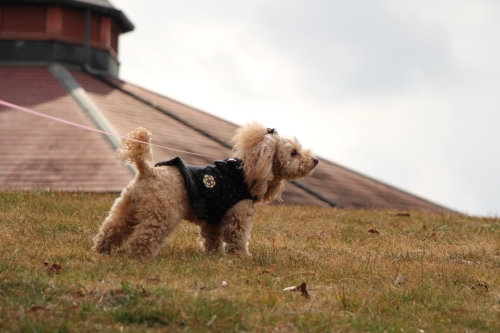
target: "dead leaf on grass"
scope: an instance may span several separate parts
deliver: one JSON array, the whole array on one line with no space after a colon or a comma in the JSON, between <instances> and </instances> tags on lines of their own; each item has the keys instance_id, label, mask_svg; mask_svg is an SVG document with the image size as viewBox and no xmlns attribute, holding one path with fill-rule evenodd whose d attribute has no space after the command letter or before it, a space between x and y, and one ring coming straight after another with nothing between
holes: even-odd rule
<instances>
[{"instance_id":1,"label":"dead leaf on grass","mask_svg":"<svg viewBox=\"0 0 500 333\"><path fill-rule=\"evenodd\" d=\"M214 315L206 325L207 327L211 325L217 317L217 315Z\"/></svg>"},{"instance_id":2,"label":"dead leaf on grass","mask_svg":"<svg viewBox=\"0 0 500 333\"><path fill-rule=\"evenodd\" d=\"M266 281L260 280L262 279L257 279L257 283L260 285L268 287L269 285L270 284Z\"/></svg>"},{"instance_id":3,"label":"dead leaf on grass","mask_svg":"<svg viewBox=\"0 0 500 333\"><path fill-rule=\"evenodd\" d=\"M61 265L57 263L53 263L51 266L48 261L44 261L44 267L46 267L48 275L49 274L59 274L62 269L62 265Z\"/></svg>"},{"instance_id":4,"label":"dead leaf on grass","mask_svg":"<svg viewBox=\"0 0 500 333\"><path fill-rule=\"evenodd\" d=\"M401 285L403 284L405 280L403 274L400 272L399 272L396 279L394 283L396 285Z\"/></svg>"},{"instance_id":5,"label":"dead leaf on grass","mask_svg":"<svg viewBox=\"0 0 500 333\"><path fill-rule=\"evenodd\" d=\"M471 261L469 261L461 259L455 259L453 260L455 263L469 265L473 265L475 264Z\"/></svg>"},{"instance_id":6,"label":"dead leaf on grass","mask_svg":"<svg viewBox=\"0 0 500 333\"><path fill-rule=\"evenodd\" d=\"M30 312L37 314L43 313L45 310L46 312L46 308L42 306L35 305L30 308Z\"/></svg>"},{"instance_id":7,"label":"dead leaf on grass","mask_svg":"<svg viewBox=\"0 0 500 333\"><path fill-rule=\"evenodd\" d=\"M156 283L160 282L160 278L158 277L146 277L146 281L152 283Z\"/></svg>"},{"instance_id":8,"label":"dead leaf on grass","mask_svg":"<svg viewBox=\"0 0 500 333\"><path fill-rule=\"evenodd\" d=\"M258 270L260 270L260 273L261 275L266 274L270 274L274 276L276 275L272 274L272 273L275 269L277 265L275 264L273 264L271 268L272 269L266 270L268 269L263 269L260 267L258 267Z\"/></svg>"},{"instance_id":9,"label":"dead leaf on grass","mask_svg":"<svg viewBox=\"0 0 500 333\"><path fill-rule=\"evenodd\" d=\"M400 212L402 213L398 213L394 214L394 216L401 217L409 217L411 216L410 213L406 212Z\"/></svg>"},{"instance_id":10,"label":"dead leaf on grass","mask_svg":"<svg viewBox=\"0 0 500 333\"><path fill-rule=\"evenodd\" d=\"M311 298L310 297L310 295L307 289L307 286L305 282L303 282L298 288L298 289L301 293L301 295L305 297L307 299Z\"/></svg>"},{"instance_id":11,"label":"dead leaf on grass","mask_svg":"<svg viewBox=\"0 0 500 333\"><path fill-rule=\"evenodd\" d=\"M375 229L371 229L367 232L372 233L377 235L381 234L379 233L381 232Z\"/></svg>"},{"instance_id":12,"label":"dead leaf on grass","mask_svg":"<svg viewBox=\"0 0 500 333\"><path fill-rule=\"evenodd\" d=\"M137 289L138 289L142 292L142 296L145 297L147 297L147 292L143 286L139 284L137 284Z\"/></svg>"},{"instance_id":13,"label":"dead leaf on grass","mask_svg":"<svg viewBox=\"0 0 500 333\"><path fill-rule=\"evenodd\" d=\"M484 292L488 292L488 287L487 285L482 283L478 283L478 284L472 286L471 289L474 290Z\"/></svg>"},{"instance_id":14,"label":"dead leaf on grass","mask_svg":"<svg viewBox=\"0 0 500 333\"><path fill-rule=\"evenodd\" d=\"M274 237L268 236L267 238L272 244L273 251L277 250L276 249L275 244L276 239Z\"/></svg>"},{"instance_id":15,"label":"dead leaf on grass","mask_svg":"<svg viewBox=\"0 0 500 333\"><path fill-rule=\"evenodd\" d=\"M302 284L298 286L294 286L288 287L283 289L283 291L300 291L302 296L303 296L307 299L311 298L310 297L310 295L307 289L307 286L305 282L302 283Z\"/></svg>"}]
</instances>

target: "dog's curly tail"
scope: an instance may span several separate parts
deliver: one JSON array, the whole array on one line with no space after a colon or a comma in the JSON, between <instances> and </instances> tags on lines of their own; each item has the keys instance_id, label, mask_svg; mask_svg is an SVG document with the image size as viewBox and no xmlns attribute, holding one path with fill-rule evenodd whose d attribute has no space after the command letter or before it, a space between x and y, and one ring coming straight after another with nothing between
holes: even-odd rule
<instances>
[{"instance_id":1,"label":"dog's curly tail","mask_svg":"<svg viewBox=\"0 0 500 333\"><path fill-rule=\"evenodd\" d=\"M117 151L116 154L118 158L127 163L135 164L138 171L138 175L143 175L148 173L152 168L149 162L153 159L151 146L145 143L150 143L152 134L147 129L140 127L127 134L127 137L133 140L122 139L121 146Z\"/></svg>"}]
</instances>

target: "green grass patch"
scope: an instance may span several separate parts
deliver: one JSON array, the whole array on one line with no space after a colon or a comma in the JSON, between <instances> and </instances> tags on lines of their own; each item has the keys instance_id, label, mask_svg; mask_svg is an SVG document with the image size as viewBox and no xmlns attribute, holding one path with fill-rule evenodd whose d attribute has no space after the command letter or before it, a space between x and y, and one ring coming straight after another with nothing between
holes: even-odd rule
<instances>
[{"instance_id":1,"label":"green grass patch","mask_svg":"<svg viewBox=\"0 0 500 333\"><path fill-rule=\"evenodd\" d=\"M129 257L125 249L111 256L91 253L92 240L117 195L109 194L4 191L0 193L0 331L15 332L350 332L500 332L500 219L476 217L458 214L432 214L410 211L408 216L392 210L349 210L280 206L259 206L250 243L251 257L202 252L197 243L198 232L195 226L188 223L181 224L155 259L139 260ZM299 291L284 291L286 287L297 286L306 281L308 296ZM395 284L399 272L404 280Z\"/></svg>"}]
</instances>

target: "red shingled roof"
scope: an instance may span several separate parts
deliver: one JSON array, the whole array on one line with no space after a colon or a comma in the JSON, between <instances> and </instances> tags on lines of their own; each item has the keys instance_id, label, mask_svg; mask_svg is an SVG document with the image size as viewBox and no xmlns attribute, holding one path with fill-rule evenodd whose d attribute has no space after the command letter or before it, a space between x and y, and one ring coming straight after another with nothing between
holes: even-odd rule
<instances>
[{"instance_id":1,"label":"red shingled roof","mask_svg":"<svg viewBox=\"0 0 500 333\"><path fill-rule=\"evenodd\" d=\"M0 106L0 138L2 143L0 147L0 188L32 189L37 188L49 188L55 190L80 191L120 191L133 176L116 158L107 141L100 134L79 129ZM71 75L82 87L119 134L124 135L138 126L147 127L153 134L153 143L180 150L202 154L208 156L197 156L154 147L154 161L160 161L180 155L188 164L201 165L230 156L230 150L227 146L237 126L231 123L181 103L126 82L110 78L112 85L85 72L70 70ZM348 207L391 207L399 209L415 209L437 211L447 209L426 200L417 197L322 159L315 173L301 182L313 190ZM0 67L0 99L58 117L88 126L94 125L75 101L45 67ZM329 203L289 183L283 197L285 204L309 204L326 207ZM182 123L161 111L167 111L175 117L181 118ZM207 135L216 137L219 142L210 139Z\"/></svg>"},{"instance_id":2,"label":"red shingled roof","mask_svg":"<svg viewBox=\"0 0 500 333\"><path fill-rule=\"evenodd\" d=\"M119 191L130 181L130 174L114 156L114 153L101 134L86 131L63 124L0 106L0 182L0 188L28 189L41 188L49 188L55 190L84 191ZM0 67L0 99L53 116L88 126L94 126L71 97L45 67Z\"/></svg>"}]
</instances>

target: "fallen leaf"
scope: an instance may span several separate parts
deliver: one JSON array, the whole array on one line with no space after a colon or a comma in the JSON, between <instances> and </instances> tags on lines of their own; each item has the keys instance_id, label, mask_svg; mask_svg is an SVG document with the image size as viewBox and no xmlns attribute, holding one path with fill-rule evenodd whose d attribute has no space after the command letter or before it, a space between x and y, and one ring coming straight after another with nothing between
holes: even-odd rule
<instances>
[{"instance_id":1,"label":"fallen leaf","mask_svg":"<svg viewBox=\"0 0 500 333\"><path fill-rule=\"evenodd\" d=\"M35 305L30 308L30 312L37 313L41 313L45 311L46 309L45 307L41 306L39 306Z\"/></svg>"},{"instance_id":2,"label":"fallen leaf","mask_svg":"<svg viewBox=\"0 0 500 333\"><path fill-rule=\"evenodd\" d=\"M152 283L156 283L160 282L160 278L158 277L146 277L146 281Z\"/></svg>"},{"instance_id":3,"label":"fallen leaf","mask_svg":"<svg viewBox=\"0 0 500 333\"><path fill-rule=\"evenodd\" d=\"M472 286L471 289L474 290L483 291L488 292L488 287L487 285L482 283L478 283L478 284Z\"/></svg>"},{"instance_id":4,"label":"fallen leaf","mask_svg":"<svg viewBox=\"0 0 500 333\"><path fill-rule=\"evenodd\" d=\"M307 286L305 282L302 283L302 284L298 286L294 286L288 287L283 289L283 291L300 291L302 296L303 296L307 299L311 298L310 297L310 295L307 289Z\"/></svg>"},{"instance_id":5,"label":"fallen leaf","mask_svg":"<svg viewBox=\"0 0 500 333\"><path fill-rule=\"evenodd\" d=\"M271 243L272 241L272 246L274 252L276 250L275 245L275 243L276 239L270 236L268 236L267 238Z\"/></svg>"},{"instance_id":6,"label":"fallen leaf","mask_svg":"<svg viewBox=\"0 0 500 333\"><path fill-rule=\"evenodd\" d=\"M273 264L270 269L261 269L259 266L260 273L261 275L266 274L271 274L273 276L277 276L272 272L276 269L277 265L275 264Z\"/></svg>"},{"instance_id":7,"label":"fallen leaf","mask_svg":"<svg viewBox=\"0 0 500 333\"><path fill-rule=\"evenodd\" d=\"M395 214L394 215L394 216L403 217L409 217L411 216L410 213L397 213Z\"/></svg>"},{"instance_id":8,"label":"fallen leaf","mask_svg":"<svg viewBox=\"0 0 500 333\"><path fill-rule=\"evenodd\" d=\"M137 284L137 288L142 292L142 296L145 297L147 296L147 292L143 286L139 284Z\"/></svg>"},{"instance_id":9,"label":"fallen leaf","mask_svg":"<svg viewBox=\"0 0 500 333\"><path fill-rule=\"evenodd\" d=\"M216 318L217 316L218 315L214 315L206 325L206 326L210 326Z\"/></svg>"},{"instance_id":10,"label":"fallen leaf","mask_svg":"<svg viewBox=\"0 0 500 333\"><path fill-rule=\"evenodd\" d=\"M401 272L399 272L396 279L394 283L395 285L399 285L403 284L405 280L404 277Z\"/></svg>"},{"instance_id":11,"label":"fallen leaf","mask_svg":"<svg viewBox=\"0 0 500 333\"><path fill-rule=\"evenodd\" d=\"M468 265L472 265L475 264L471 261L468 261L461 259L455 259L453 260L455 263Z\"/></svg>"},{"instance_id":12,"label":"fallen leaf","mask_svg":"<svg viewBox=\"0 0 500 333\"><path fill-rule=\"evenodd\" d=\"M310 297L310 295L307 289L307 286L305 282L304 282L297 288L301 293L301 295L305 297L307 299L311 298Z\"/></svg>"},{"instance_id":13,"label":"fallen leaf","mask_svg":"<svg viewBox=\"0 0 500 333\"><path fill-rule=\"evenodd\" d=\"M269 286L269 283L260 279L257 280L258 284L259 284L263 286Z\"/></svg>"},{"instance_id":14,"label":"fallen leaf","mask_svg":"<svg viewBox=\"0 0 500 333\"><path fill-rule=\"evenodd\" d=\"M377 234L377 235L381 233L377 230L375 229L370 229L368 232L370 233Z\"/></svg>"},{"instance_id":15,"label":"fallen leaf","mask_svg":"<svg viewBox=\"0 0 500 333\"><path fill-rule=\"evenodd\" d=\"M59 274L62 269L62 265L55 263L50 266L48 262L44 262L44 266L46 267L48 274Z\"/></svg>"},{"instance_id":16,"label":"fallen leaf","mask_svg":"<svg viewBox=\"0 0 500 333\"><path fill-rule=\"evenodd\" d=\"M284 291L295 291L297 290L297 286L290 286L292 287L287 287L282 290Z\"/></svg>"}]
</instances>

